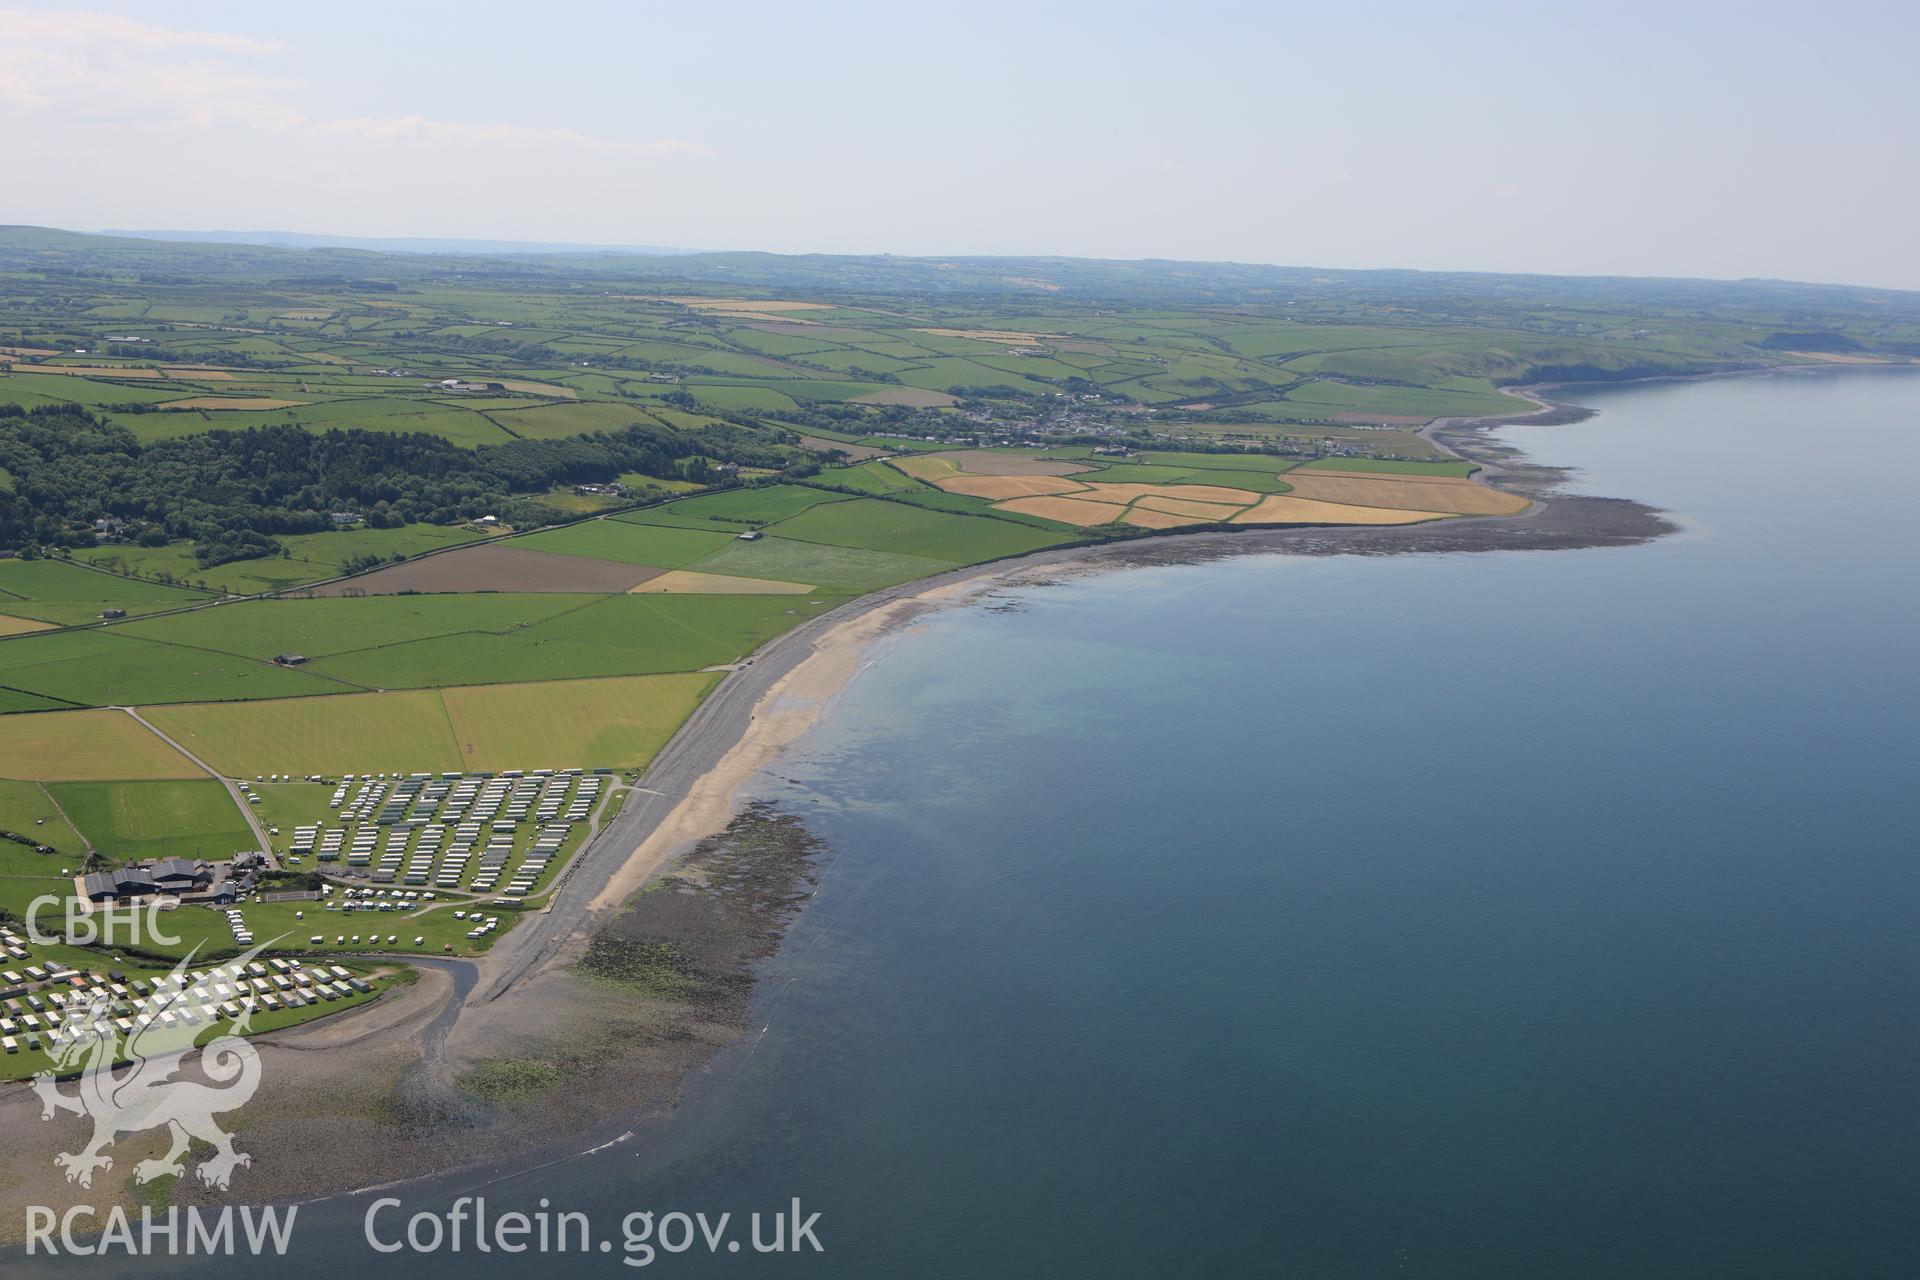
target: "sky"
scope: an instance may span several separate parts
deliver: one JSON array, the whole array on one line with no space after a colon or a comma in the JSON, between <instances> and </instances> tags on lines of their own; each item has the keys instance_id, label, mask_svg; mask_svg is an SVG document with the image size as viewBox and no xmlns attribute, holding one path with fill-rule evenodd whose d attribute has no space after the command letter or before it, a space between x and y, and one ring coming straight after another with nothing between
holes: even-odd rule
<instances>
[{"instance_id":1,"label":"sky","mask_svg":"<svg viewBox=\"0 0 1920 1280\"><path fill-rule=\"evenodd\" d=\"M1920 5L1909 3L1447 3L944 3L395 3L13 4L0 0L0 222L102 228L228 229L655 245L792 252L1150 257L1324 266L1796 279L1920 289L1920 165L1913 163L1920 130Z\"/></svg>"}]
</instances>

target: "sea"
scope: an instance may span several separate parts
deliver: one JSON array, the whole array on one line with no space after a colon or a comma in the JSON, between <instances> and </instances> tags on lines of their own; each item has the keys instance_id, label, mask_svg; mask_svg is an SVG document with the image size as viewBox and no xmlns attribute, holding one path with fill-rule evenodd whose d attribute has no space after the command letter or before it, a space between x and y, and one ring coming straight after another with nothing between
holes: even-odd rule
<instances>
[{"instance_id":1,"label":"sea","mask_svg":"<svg viewBox=\"0 0 1920 1280\"><path fill-rule=\"evenodd\" d=\"M1499 438L1571 473L1569 488L1663 507L1680 531L1636 547L1391 556L1253 556L1060 576L936 613L884 645L762 791L825 841L817 887L765 975L751 1033L690 1079L678 1107L596 1154L498 1178L383 1192L405 1202L379 1221L391 1244L409 1216L479 1193L490 1213L584 1211L610 1247L572 1254L374 1253L361 1230L368 1198L308 1207L280 1276L579 1276L633 1273L866 1277L1888 1277L1920 1274L1920 371L1840 372L1568 389L1590 420L1501 428ZM682 1248L678 1214L733 1215L721 1235Z\"/></svg>"}]
</instances>

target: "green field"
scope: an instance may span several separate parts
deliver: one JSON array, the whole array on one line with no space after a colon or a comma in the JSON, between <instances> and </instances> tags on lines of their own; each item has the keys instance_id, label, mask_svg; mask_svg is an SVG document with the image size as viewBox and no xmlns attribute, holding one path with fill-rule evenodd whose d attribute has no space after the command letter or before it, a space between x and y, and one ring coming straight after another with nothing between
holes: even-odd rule
<instances>
[{"instance_id":1,"label":"green field","mask_svg":"<svg viewBox=\"0 0 1920 1280\"><path fill-rule=\"evenodd\" d=\"M1474 464L1462 461L1428 462L1385 460L1348 457L1331 457L1303 464L1300 470L1327 470L1455 477L1469 476L1477 469Z\"/></svg>"},{"instance_id":2,"label":"green field","mask_svg":"<svg viewBox=\"0 0 1920 1280\"><path fill-rule=\"evenodd\" d=\"M85 842L73 829L43 786L36 783L0 780L0 831L23 835L36 842L53 846L61 857L76 858L85 852ZM36 859L45 857L10 841L0 841L0 859L19 856Z\"/></svg>"},{"instance_id":3,"label":"green field","mask_svg":"<svg viewBox=\"0 0 1920 1280\"><path fill-rule=\"evenodd\" d=\"M88 563L117 572L207 586L243 594L274 591L339 576L349 560L370 556L388 559L478 540L484 536L468 528L421 525L389 529L359 527L336 531L282 536L286 556L236 561L206 569L199 568L189 543L181 542L155 548L109 545L78 553Z\"/></svg>"},{"instance_id":4,"label":"green field","mask_svg":"<svg viewBox=\"0 0 1920 1280\"><path fill-rule=\"evenodd\" d=\"M118 609L131 616L198 604L209 598L205 592L124 577L78 563L43 559L29 561L0 559L0 612L17 617L36 619L64 627L99 622L104 611Z\"/></svg>"},{"instance_id":5,"label":"green field","mask_svg":"<svg viewBox=\"0 0 1920 1280\"><path fill-rule=\"evenodd\" d=\"M51 894L64 894L70 890L71 877L82 868L87 842L75 832L43 787L32 782L0 781L0 831L52 848L48 854L12 839L0 839L0 908L12 913L16 920L24 920L35 899Z\"/></svg>"},{"instance_id":6,"label":"green field","mask_svg":"<svg viewBox=\"0 0 1920 1280\"><path fill-rule=\"evenodd\" d=\"M442 696L465 766L468 770L525 767L641 768L647 764L718 681L718 674L680 674L608 679L594 679L445 689Z\"/></svg>"},{"instance_id":7,"label":"green field","mask_svg":"<svg viewBox=\"0 0 1920 1280\"><path fill-rule=\"evenodd\" d=\"M391 689L689 671L734 661L801 620L840 602L838 597L655 595L610 596L548 621L533 624L504 635L470 634L433 638L317 659L311 669L361 686Z\"/></svg>"},{"instance_id":8,"label":"green field","mask_svg":"<svg viewBox=\"0 0 1920 1280\"><path fill-rule=\"evenodd\" d=\"M48 784L48 792L90 845L115 862L173 856L195 859L223 860L258 843L227 789L212 778L195 781L62 782Z\"/></svg>"},{"instance_id":9,"label":"green field","mask_svg":"<svg viewBox=\"0 0 1920 1280\"><path fill-rule=\"evenodd\" d=\"M0 561L0 593L26 601L64 602L121 601L185 604L204 598L204 594L155 583L133 581L70 562L44 559L30 561L11 559Z\"/></svg>"},{"instance_id":10,"label":"green field","mask_svg":"<svg viewBox=\"0 0 1920 1280\"><path fill-rule=\"evenodd\" d=\"M882 461L834 463L856 449L907 455L978 450L974 475L1067 458L1091 465L1069 484L1195 485L1283 495L1296 469L1462 477L1473 470L1418 432L1435 416L1515 414L1528 406L1501 389L1533 382L1690 374L1788 363L1808 339L1856 359L1901 361L1920 348L1920 303L1804 285L1307 271L1221 263L585 254L479 263L442 257L116 240L0 227L0 387L0 635L0 825L56 846L53 856L0 840L0 904L12 908L94 844L117 858L250 844L242 814L204 772L125 712L129 705L219 770L241 776L574 766L643 769L734 664L780 634L861 594L1001 558L1220 514L1141 498L1119 526L1085 500L1063 503L931 468L923 482ZM498 538L485 553L417 563L369 589L410 582L430 594L367 595L355 572L482 539ZM269 934L355 933L278 906L249 906ZM445 912L389 931L458 950L473 950ZM315 816L313 795L276 788L259 810L279 826ZM208 946L231 947L218 915L181 913ZM678 571L802 587L766 595ZM262 598L345 577L328 599ZM580 561L662 570L655 589L624 592L641 574ZM625 494L576 492L620 480Z\"/></svg>"},{"instance_id":11,"label":"green field","mask_svg":"<svg viewBox=\"0 0 1920 1280\"><path fill-rule=\"evenodd\" d=\"M920 487L917 483L881 460L850 467L828 468L819 475L818 483L836 488L853 489L863 493L878 495L906 492Z\"/></svg>"},{"instance_id":12,"label":"green field","mask_svg":"<svg viewBox=\"0 0 1920 1280\"><path fill-rule=\"evenodd\" d=\"M1257 468L1229 466L1214 468L1163 462L1160 455L1145 455L1139 462L1112 464L1077 478L1086 481L1121 483L1217 485L1265 493L1284 493L1290 487L1279 477L1281 465L1277 459Z\"/></svg>"},{"instance_id":13,"label":"green field","mask_svg":"<svg viewBox=\"0 0 1920 1280\"><path fill-rule=\"evenodd\" d=\"M808 583L826 592L857 593L925 577L951 567L949 562L914 555L795 541L780 536L768 536L753 542L730 541L720 550L685 567L699 572Z\"/></svg>"},{"instance_id":14,"label":"green field","mask_svg":"<svg viewBox=\"0 0 1920 1280\"><path fill-rule=\"evenodd\" d=\"M34 781L197 778L204 774L159 737L123 712L104 710L80 710L0 717L0 767L8 777Z\"/></svg>"},{"instance_id":15,"label":"green field","mask_svg":"<svg viewBox=\"0 0 1920 1280\"><path fill-rule=\"evenodd\" d=\"M717 681L715 674L690 673L437 689L227 704L204 704L154 709L150 717L164 731L226 775L250 779L261 774L402 772L531 767L589 767L636 768L644 766Z\"/></svg>"},{"instance_id":16,"label":"green field","mask_svg":"<svg viewBox=\"0 0 1920 1280\"><path fill-rule=\"evenodd\" d=\"M85 706L137 705L212 699L281 697L351 688L308 672L211 649L141 639L111 631L53 632L15 637L0 643L0 680L15 689Z\"/></svg>"},{"instance_id":17,"label":"green field","mask_svg":"<svg viewBox=\"0 0 1920 1280\"><path fill-rule=\"evenodd\" d=\"M229 605L122 624L115 631L171 644L266 659L289 652L314 658L458 634L501 636L598 601L599 596L556 593L479 593L411 596L338 597L257 601L242 607Z\"/></svg>"},{"instance_id":18,"label":"green field","mask_svg":"<svg viewBox=\"0 0 1920 1280\"><path fill-rule=\"evenodd\" d=\"M1018 554L1069 540L1066 534L1054 534L993 517L954 515L932 512L897 502L858 499L810 509L776 526L780 538L909 555L956 564L977 562Z\"/></svg>"},{"instance_id":19,"label":"green field","mask_svg":"<svg viewBox=\"0 0 1920 1280\"><path fill-rule=\"evenodd\" d=\"M741 489L679 500L667 505L628 514L623 519L644 523L654 523L663 517L729 527L732 532L773 524L820 504L844 500L844 496L800 485L783 484Z\"/></svg>"},{"instance_id":20,"label":"green field","mask_svg":"<svg viewBox=\"0 0 1920 1280\"><path fill-rule=\"evenodd\" d=\"M437 692L419 691L153 708L147 715L162 731L227 776L252 778L256 773L367 772L459 769L462 761Z\"/></svg>"}]
</instances>

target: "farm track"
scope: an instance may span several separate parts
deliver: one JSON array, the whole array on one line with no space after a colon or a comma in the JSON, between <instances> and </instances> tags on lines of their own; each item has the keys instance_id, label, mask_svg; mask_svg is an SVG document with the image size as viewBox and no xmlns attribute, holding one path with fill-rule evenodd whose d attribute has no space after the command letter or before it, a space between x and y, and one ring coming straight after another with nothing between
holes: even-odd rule
<instances>
[{"instance_id":1,"label":"farm track","mask_svg":"<svg viewBox=\"0 0 1920 1280\"><path fill-rule=\"evenodd\" d=\"M210 765L142 716L133 706L123 706L118 708L194 765L219 782L224 787L252 830L270 869L279 871L280 865L265 828L255 811L233 781Z\"/></svg>"}]
</instances>

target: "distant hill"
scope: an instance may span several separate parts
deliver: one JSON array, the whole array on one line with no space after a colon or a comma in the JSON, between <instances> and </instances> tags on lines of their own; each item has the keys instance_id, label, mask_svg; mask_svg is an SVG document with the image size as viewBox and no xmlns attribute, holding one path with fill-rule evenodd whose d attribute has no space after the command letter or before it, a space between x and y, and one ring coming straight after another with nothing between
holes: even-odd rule
<instances>
[{"instance_id":1,"label":"distant hill","mask_svg":"<svg viewBox=\"0 0 1920 1280\"><path fill-rule=\"evenodd\" d=\"M107 229L99 233L105 236L204 244L237 244L302 249L347 248L379 252L431 254L498 255L597 253L653 255L678 255L694 251L672 247L473 239L398 237L366 237L336 234L263 231L144 229L138 230Z\"/></svg>"},{"instance_id":2,"label":"distant hill","mask_svg":"<svg viewBox=\"0 0 1920 1280\"><path fill-rule=\"evenodd\" d=\"M1710 331L1716 323L1760 324L1794 335L1816 333L1875 339L1875 349L1920 356L1920 292L1769 280L1719 280L1309 268L1244 263L1038 257L847 255L547 248L485 252L486 241L374 240L309 246L225 241L233 232L155 232L110 237L25 225L0 225L0 270L75 278L137 275L147 282L198 287L212 281L385 291L455 279L503 288L563 288L914 299L996 307L1018 298L1056 310L1143 306L1251 308L1297 320L1436 325L1515 326L1530 332L1634 342L1689 332L1718 352L1727 345ZM393 244L446 246L402 251L373 247ZM1558 371L1564 381L1584 376L1580 367Z\"/></svg>"}]
</instances>

